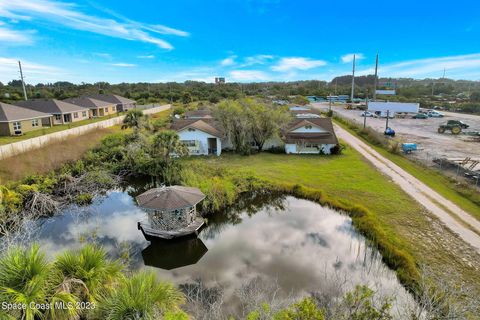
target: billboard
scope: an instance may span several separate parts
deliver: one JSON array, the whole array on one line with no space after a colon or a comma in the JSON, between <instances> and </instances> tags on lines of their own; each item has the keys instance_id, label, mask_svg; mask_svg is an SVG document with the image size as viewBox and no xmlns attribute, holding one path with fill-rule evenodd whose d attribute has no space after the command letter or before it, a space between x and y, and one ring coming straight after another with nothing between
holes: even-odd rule
<instances>
[{"instance_id":1,"label":"billboard","mask_svg":"<svg viewBox=\"0 0 480 320\"><path fill-rule=\"evenodd\" d=\"M376 94L379 95L395 95L396 93L396 91L392 89L393 90L376 90Z\"/></svg>"},{"instance_id":2,"label":"billboard","mask_svg":"<svg viewBox=\"0 0 480 320\"><path fill-rule=\"evenodd\" d=\"M419 103L412 103L390 102L369 102L368 105L368 110L371 111L378 111L403 112L407 112L418 113L419 109Z\"/></svg>"}]
</instances>

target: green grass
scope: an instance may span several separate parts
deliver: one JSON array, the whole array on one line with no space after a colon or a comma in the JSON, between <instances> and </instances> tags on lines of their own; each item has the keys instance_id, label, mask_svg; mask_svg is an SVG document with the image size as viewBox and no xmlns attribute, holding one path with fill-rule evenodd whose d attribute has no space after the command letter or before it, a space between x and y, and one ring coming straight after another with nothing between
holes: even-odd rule
<instances>
[{"instance_id":1,"label":"green grass","mask_svg":"<svg viewBox=\"0 0 480 320\"><path fill-rule=\"evenodd\" d=\"M480 194L470 187L459 183L437 171L412 161L401 154L396 154L389 152L382 147L372 143L343 122L337 121L335 122L348 131L353 134L372 147L383 156L390 160L424 183L444 197L448 199L464 210L470 213L471 215L480 220Z\"/></svg>"},{"instance_id":2,"label":"green grass","mask_svg":"<svg viewBox=\"0 0 480 320\"><path fill-rule=\"evenodd\" d=\"M425 264L436 270L441 276L445 276L445 272L452 272L470 283L474 283L480 292L480 276L471 265L465 262L459 254L445 246L445 239L452 239L456 236L441 230L438 238L432 225L432 217L416 202L379 172L356 151L348 147L340 156L292 155L262 153L246 157L232 154L224 154L220 157L196 158L188 158L186 166L194 178L189 178L186 182L199 187L208 195L213 194L219 195L223 192L225 197L230 197L230 202L235 201L231 193L243 191L247 180L254 178L263 181L256 187L265 190L272 188L299 197L309 199L347 212L351 217L356 228L376 245L388 265L396 270L404 284L413 285L417 264Z\"/></svg>"},{"instance_id":3,"label":"green grass","mask_svg":"<svg viewBox=\"0 0 480 320\"><path fill-rule=\"evenodd\" d=\"M28 132L20 136L0 136L0 145L4 145L29 139L48 134L69 129L101 121L120 116L123 113L116 113L118 114L107 115L107 116L89 119L62 125L55 125L51 127L47 127L40 129Z\"/></svg>"}]
</instances>

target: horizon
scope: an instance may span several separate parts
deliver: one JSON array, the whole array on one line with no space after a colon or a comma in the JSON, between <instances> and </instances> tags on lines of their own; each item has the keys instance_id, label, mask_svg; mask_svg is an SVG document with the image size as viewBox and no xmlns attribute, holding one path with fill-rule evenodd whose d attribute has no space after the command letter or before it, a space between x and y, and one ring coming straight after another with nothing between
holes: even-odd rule
<instances>
[{"instance_id":1,"label":"horizon","mask_svg":"<svg viewBox=\"0 0 480 320\"><path fill-rule=\"evenodd\" d=\"M480 5L472 1L459 1L454 8L441 2L434 6L410 1L393 4L369 5L348 1L340 3L317 3L274 0L219 0L206 3L190 0L185 0L161 4L150 1L134 4L104 0L93 1L20 0L10 4L0 0L0 39L3 45L0 49L0 81L4 83L19 78L17 60L21 61L27 85L65 81L76 83L155 83L197 81L212 83L215 77L225 77L227 82L241 83L262 82L286 82L308 80L330 81L338 76L351 75L353 53L356 55L356 76L374 74L375 54L379 54L379 78L444 79L480 81L480 43L471 40L480 38L480 29L475 14ZM463 9L467 5L472 9L467 11Z\"/></svg>"}]
</instances>

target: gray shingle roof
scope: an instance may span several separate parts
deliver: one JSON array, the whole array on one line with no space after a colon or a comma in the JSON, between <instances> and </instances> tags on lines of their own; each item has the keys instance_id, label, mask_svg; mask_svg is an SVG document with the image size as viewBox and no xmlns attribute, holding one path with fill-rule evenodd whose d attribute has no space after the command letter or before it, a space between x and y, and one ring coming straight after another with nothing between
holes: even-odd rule
<instances>
[{"instance_id":1,"label":"gray shingle roof","mask_svg":"<svg viewBox=\"0 0 480 320\"><path fill-rule=\"evenodd\" d=\"M110 94L88 94L81 97L91 98L99 100L117 104L132 104L137 102L135 101L118 95Z\"/></svg>"},{"instance_id":2,"label":"gray shingle roof","mask_svg":"<svg viewBox=\"0 0 480 320\"><path fill-rule=\"evenodd\" d=\"M136 197L137 202L139 206L147 209L162 210L173 210L193 206L204 199L205 195L197 188L178 186L168 186L170 187L154 188L145 192Z\"/></svg>"},{"instance_id":3,"label":"gray shingle roof","mask_svg":"<svg viewBox=\"0 0 480 320\"><path fill-rule=\"evenodd\" d=\"M59 100L53 99L49 100L45 99L40 99L38 100L31 100L19 102L18 105L29 109L52 114L62 114L66 113L87 111L89 109L80 106Z\"/></svg>"},{"instance_id":4,"label":"gray shingle roof","mask_svg":"<svg viewBox=\"0 0 480 320\"><path fill-rule=\"evenodd\" d=\"M71 98L65 99L63 101L73 104L81 106L86 108L90 108L93 109L106 107L111 105L115 103L113 103L105 101L98 100L93 98L83 97L79 97L75 98Z\"/></svg>"},{"instance_id":5,"label":"gray shingle roof","mask_svg":"<svg viewBox=\"0 0 480 320\"><path fill-rule=\"evenodd\" d=\"M335 133L332 122L330 118L310 118L308 119L296 119L291 122L289 126L284 133L283 139L285 143L310 142L314 143L327 144L338 144L338 140ZM325 130L327 132L292 132L295 130L306 125L311 125L319 127Z\"/></svg>"},{"instance_id":6,"label":"gray shingle roof","mask_svg":"<svg viewBox=\"0 0 480 320\"><path fill-rule=\"evenodd\" d=\"M52 115L45 113L41 112L18 106L4 103L0 102L0 122L8 122L40 118L50 117Z\"/></svg>"}]
</instances>

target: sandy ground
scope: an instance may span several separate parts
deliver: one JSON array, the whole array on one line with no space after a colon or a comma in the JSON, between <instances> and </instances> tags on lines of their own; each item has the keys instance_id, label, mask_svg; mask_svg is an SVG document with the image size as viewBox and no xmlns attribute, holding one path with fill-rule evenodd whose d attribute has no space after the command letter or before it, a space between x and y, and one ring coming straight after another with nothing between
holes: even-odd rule
<instances>
[{"instance_id":1,"label":"sandy ground","mask_svg":"<svg viewBox=\"0 0 480 320\"><path fill-rule=\"evenodd\" d=\"M473 247L480 253L480 222L463 210L433 190L392 162L382 156L372 148L339 126L334 126L337 136L359 152L379 170L390 178L408 194L422 205L431 213L435 216L448 228L459 236L460 238Z\"/></svg>"},{"instance_id":2,"label":"sandy ground","mask_svg":"<svg viewBox=\"0 0 480 320\"><path fill-rule=\"evenodd\" d=\"M442 118L416 119L407 118L403 119L396 118L394 119L389 119L389 126L394 129L403 142L412 142L417 144L421 150L411 155L421 160L425 160L431 163L432 158L463 158L467 157L480 158L480 141L466 135L459 135L455 136L450 133L441 134L437 133L438 126L450 119L461 120L471 126L463 131L480 131L480 116L446 112L442 112L446 116ZM343 105L336 105L331 108L341 116L349 119L363 125L363 117L360 116L361 111L357 110L346 110ZM386 119L367 118L367 125L381 132L385 129ZM328 104L313 103L314 108L328 109Z\"/></svg>"}]
</instances>

